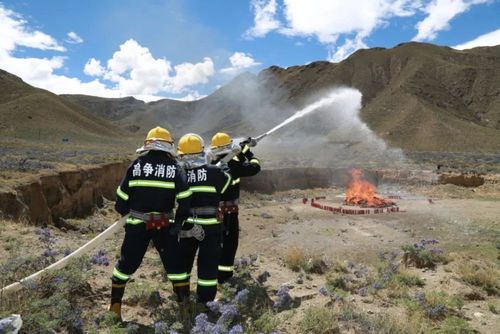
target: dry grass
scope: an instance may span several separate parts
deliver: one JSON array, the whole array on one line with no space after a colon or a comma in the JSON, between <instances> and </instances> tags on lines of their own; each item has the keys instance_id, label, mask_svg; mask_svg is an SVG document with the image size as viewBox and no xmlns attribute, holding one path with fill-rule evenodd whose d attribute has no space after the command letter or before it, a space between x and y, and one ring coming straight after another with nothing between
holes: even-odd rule
<instances>
[{"instance_id":1,"label":"dry grass","mask_svg":"<svg viewBox=\"0 0 500 334\"><path fill-rule=\"evenodd\" d=\"M465 260L458 265L457 272L461 279L467 283L481 288L490 295L500 295L500 270L496 265L486 260Z\"/></svg>"},{"instance_id":2,"label":"dry grass","mask_svg":"<svg viewBox=\"0 0 500 334\"><path fill-rule=\"evenodd\" d=\"M300 247L296 246L287 249L284 255L283 259L286 266L293 271L298 272L302 270L308 273L314 273L321 274L325 273L328 268L328 264L323 260L323 256L318 254L312 254Z\"/></svg>"}]
</instances>

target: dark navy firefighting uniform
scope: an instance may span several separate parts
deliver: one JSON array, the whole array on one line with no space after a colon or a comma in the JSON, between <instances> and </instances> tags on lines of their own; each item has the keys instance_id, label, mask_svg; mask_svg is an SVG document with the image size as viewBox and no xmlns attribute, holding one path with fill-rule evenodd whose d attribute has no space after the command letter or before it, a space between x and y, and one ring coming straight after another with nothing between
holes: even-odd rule
<instances>
[{"instance_id":1,"label":"dark navy firefighting uniform","mask_svg":"<svg viewBox=\"0 0 500 334\"><path fill-rule=\"evenodd\" d=\"M185 280L187 276L186 267L180 256L180 246L175 225L179 230L183 221L188 217L191 192L188 187L185 172L167 153L160 151L150 151L135 160L129 167L126 174L117 190L117 199L115 208L121 215L131 214L125 223L125 235L121 249L121 255L114 269L112 279L115 302L119 302L123 295L123 289L114 289L123 287L140 265L150 243L151 239L160 256L168 277L175 287L175 283ZM172 213L177 199L178 207L175 214L175 224L168 227L158 228L147 230L144 219L133 218L132 212L147 213L156 213L157 217L163 214L174 218Z\"/></svg>"},{"instance_id":2,"label":"dark navy firefighting uniform","mask_svg":"<svg viewBox=\"0 0 500 334\"><path fill-rule=\"evenodd\" d=\"M223 235L223 244L221 256L218 269L218 281L222 284L229 278L233 276L233 268L236 252L238 247L239 235L238 202L240 194L240 177L247 177L256 175L261 169L259 160L253 154L246 145L240 154L228 162L229 171L233 179L232 183L227 190L222 196L221 209L224 214L223 223L224 232Z\"/></svg>"},{"instance_id":3,"label":"dark navy firefighting uniform","mask_svg":"<svg viewBox=\"0 0 500 334\"><path fill-rule=\"evenodd\" d=\"M197 296L198 302L205 303L214 299L217 291L217 277L218 265L220 257L222 232L220 222L217 218L219 203L222 195L229 186L231 182L231 176L217 167L208 165L204 165L193 169L186 169L186 173L190 191L192 192L191 201L190 216L184 224L182 229L185 231L191 230L195 225L199 225L203 230L205 235L203 240L199 241L194 237L181 238L182 257L186 262L188 277L190 276L197 250L198 252L197 266L198 270L197 291Z\"/></svg>"}]
</instances>

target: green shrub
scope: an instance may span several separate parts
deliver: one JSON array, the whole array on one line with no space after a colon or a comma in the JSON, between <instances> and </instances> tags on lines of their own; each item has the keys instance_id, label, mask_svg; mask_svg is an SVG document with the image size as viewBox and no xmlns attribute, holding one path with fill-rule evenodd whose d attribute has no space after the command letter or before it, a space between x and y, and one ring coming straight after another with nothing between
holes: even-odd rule
<instances>
[{"instance_id":1,"label":"green shrub","mask_svg":"<svg viewBox=\"0 0 500 334\"><path fill-rule=\"evenodd\" d=\"M420 242L408 245L403 246L402 248L404 252L403 259L405 266L413 265L418 268L435 268L437 264L441 263L445 264L449 261L440 248L428 248L429 245L433 245L438 243L438 241L433 239L428 240L421 240Z\"/></svg>"}]
</instances>

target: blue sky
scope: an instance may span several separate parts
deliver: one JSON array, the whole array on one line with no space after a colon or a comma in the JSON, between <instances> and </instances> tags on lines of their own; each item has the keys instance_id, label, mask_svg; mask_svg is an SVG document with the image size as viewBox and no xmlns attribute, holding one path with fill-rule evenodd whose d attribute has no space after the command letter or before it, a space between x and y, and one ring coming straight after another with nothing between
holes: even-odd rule
<instances>
[{"instance_id":1,"label":"blue sky","mask_svg":"<svg viewBox=\"0 0 500 334\"><path fill-rule=\"evenodd\" d=\"M116 97L132 95L148 101L164 97L183 99L193 99L207 95L243 71L257 72L272 65L285 67L304 64L317 60L340 61L359 48L376 47L392 47L399 43L413 40L451 46L460 49L478 46L500 44L500 0L494 0L282 0L218 0L214 1L190 0L102 0L72 1L66 0L38 1L12 1L0 0L0 68L20 76L28 83L59 93L78 93L101 96Z\"/></svg>"}]
</instances>

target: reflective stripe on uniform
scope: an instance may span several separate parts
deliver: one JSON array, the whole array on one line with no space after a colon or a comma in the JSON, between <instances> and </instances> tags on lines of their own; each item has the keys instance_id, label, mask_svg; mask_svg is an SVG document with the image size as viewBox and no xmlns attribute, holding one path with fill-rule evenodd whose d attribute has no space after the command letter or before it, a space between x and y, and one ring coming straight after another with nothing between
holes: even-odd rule
<instances>
[{"instance_id":1,"label":"reflective stripe on uniform","mask_svg":"<svg viewBox=\"0 0 500 334\"><path fill-rule=\"evenodd\" d=\"M239 162L241 160L236 156L232 159Z\"/></svg>"},{"instance_id":2,"label":"reflective stripe on uniform","mask_svg":"<svg viewBox=\"0 0 500 334\"><path fill-rule=\"evenodd\" d=\"M216 188L212 186L192 186L188 189L194 193L195 192L201 192L212 193L216 193Z\"/></svg>"},{"instance_id":3,"label":"reflective stripe on uniform","mask_svg":"<svg viewBox=\"0 0 500 334\"><path fill-rule=\"evenodd\" d=\"M122 191L120 187L118 187L116 191L116 194L121 198L126 201L129 199L128 193L127 195L126 193Z\"/></svg>"},{"instance_id":4,"label":"reflective stripe on uniform","mask_svg":"<svg viewBox=\"0 0 500 334\"><path fill-rule=\"evenodd\" d=\"M260 164L259 160L255 158L254 158L250 160L250 163L259 164Z\"/></svg>"},{"instance_id":5,"label":"reflective stripe on uniform","mask_svg":"<svg viewBox=\"0 0 500 334\"><path fill-rule=\"evenodd\" d=\"M219 271L229 272L233 272L234 268L233 266L225 266L219 265L218 268Z\"/></svg>"},{"instance_id":6,"label":"reflective stripe on uniform","mask_svg":"<svg viewBox=\"0 0 500 334\"><path fill-rule=\"evenodd\" d=\"M188 197L192 195L192 192L189 188L188 190L180 192L176 195L176 198L179 199L183 199Z\"/></svg>"},{"instance_id":7,"label":"reflective stripe on uniform","mask_svg":"<svg viewBox=\"0 0 500 334\"><path fill-rule=\"evenodd\" d=\"M250 149L248 145L245 145L242 150L242 153L245 153Z\"/></svg>"},{"instance_id":8,"label":"reflective stripe on uniform","mask_svg":"<svg viewBox=\"0 0 500 334\"><path fill-rule=\"evenodd\" d=\"M220 222L215 218L197 218L189 217L186 221L186 222L195 224L206 225L210 225L217 224Z\"/></svg>"},{"instance_id":9,"label":"reflective stripe on uniform","mask_svg":"<svg viewBox=\"0 0 500 334\"><path fill-rule=\"evenodd\" d=\"M232 181L232 185L236 185L236 184L240 183L240 178L238 178Z\"/></svg>"},{"instance_id":10,"label":"reflective stripe on uniform","mask_svg":"<svg viewBox=\"0 0 500 334\"><path fill-rule=\"evenodd\" d=\"M115 267L113 271L113 276L114 276L122 280L128 280L130 277L130 275L127 275L121 272Z\"/></svg>"},{"instance_id":11,"label":"reflective stripe on uniform","mask_svg":"<svg viewBox=\"0 0 500 334\"><path fill-rule=\"evenodd\" d=\"M143 220L135 218L134 218L131 217L127 218L126 222L127 224L136 225L144 222Z\"/></svg>"},{"instance_id":12,"label":"reflective stripe on uniform","mask_svg":"<svg viewBox=\"0 0 500 334\"><path fill-rule=\"evenodd\" d=\"M198 278L197 283L198 285L203 286L217 286L217 279L210 280L206 280Z\"/></svg>"},{"instance_id":13,"label":"reflective stripe on uniform","mask_svg":"<svg viewBox=\"0 0 500 334\"><path fill-rule=\"evenodd\" d=\"M129 187L153 187L157 188L174 189L175 187L175 183L173 182L158 181L152 180L132 180L130 181L129 182Z\"/></svg>"},{"instance_id":14,"label":"reflective stripe on uniform","mask_svg":"<svg viewBox=\"0 0 500 334\"><path fill-rule=\"evenodd\" d=\"M231 175L225 172L223 173L226 175L227 179L227 181L223 188L222 187L221 193L224 193L228 187L231 183L232 178Z\"/></svg>"},{"instance_id":15,"label":"reflective stripe on uniform","mask_svg":"<svg viewBox=\"0 0 500 334\"><path fill-rule=\"evenodd\" d=\"M168 279L171 281L177 281L184 280L188 278L187 272L179 274L167 274Z\"/></svg>"}]
</instances>

